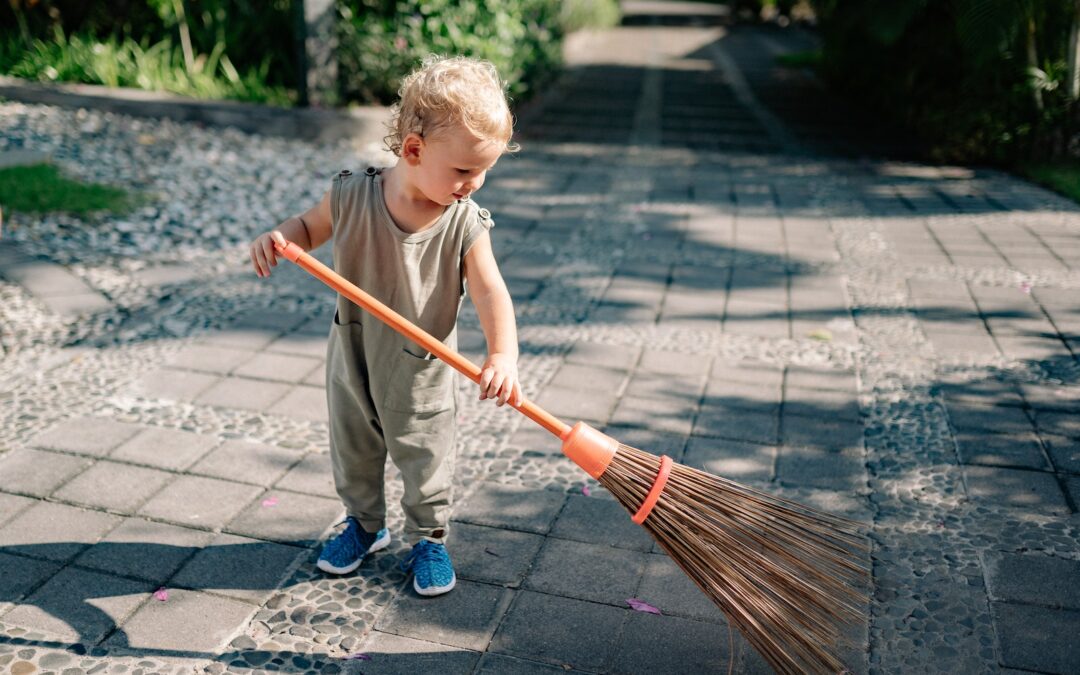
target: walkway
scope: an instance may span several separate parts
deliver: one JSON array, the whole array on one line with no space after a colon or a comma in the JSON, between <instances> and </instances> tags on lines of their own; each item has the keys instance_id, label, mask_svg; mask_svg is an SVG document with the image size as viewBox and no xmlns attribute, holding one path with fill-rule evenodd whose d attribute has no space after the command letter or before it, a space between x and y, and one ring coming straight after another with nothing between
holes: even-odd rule
<instances>
[{"instance_id":1,"label":"walkway","mask_svg":"<svg viewBox=\"0 0 1080 675\"><path fill-rule=\"evenodd\" d=\"M761 53L802 49L809 37L796 31L727 26L714 4L628 2L624 27L574 39L569 74L523 119L523 152L502 160L479 199L496 216L496 251L516 302L527 394L565 420L587 420L632 445L867 522L874 540L874 597L846 658L855 673L1075 672L1080 659L1080 541L1076 530L1080 495L1080 212L1075 205L1005 174L865 158L893 144L853 121L835 132L805 104L782 106L783 77L801 97L810 79L763 65ZM479 402L464 388L452 549L461 581L438 601L417 598L396 565L407 549L399 540L346 578L327 578L313 569L318 547L341 514L330 484L322 387L324 339L332 296L296 269L280 266L269 282L256 279L243 260L250 235L319 197L332 170L368 161L341 148L8 103L0 106L0 146L48 153L66 169L132 183L158 197L128 218L89 223L53 216L4 230L21 255L60 264L109 302L72 321L14 282L0 287L0 671L145 672L565 673L768 672L740 638L732 654L724 620L601 488L560 455L557 442L516 414ZM471 307L462 318L461 347L478 360L484 341ZM631 611L628 597L658 606L663 616ZM398 535L403 519L395 507L389 528ZM391 468L391 504L401 495Z\"/></svg>"}]
</instances>

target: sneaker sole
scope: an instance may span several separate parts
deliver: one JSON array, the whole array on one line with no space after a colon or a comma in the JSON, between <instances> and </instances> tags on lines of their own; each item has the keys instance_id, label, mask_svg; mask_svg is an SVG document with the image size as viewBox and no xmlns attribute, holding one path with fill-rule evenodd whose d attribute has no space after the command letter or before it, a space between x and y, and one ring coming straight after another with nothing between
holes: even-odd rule
<instances>
[{"instance_id":1,"label":"sneaker sole","mask_svg":"<svg viewBox=\"0 0 1080 675\"><path fill-rule=\"evenodd\" d=\"M420 595L427 597L437 596L451 591L456 585L456 574L449 585L424 589L422 590L414 576L414 590Z\"/></svg>"},{"instance_id":2,"label":"sneaker sole","mask_svg":"<svg viewBox=\"0 0 1080 675\"><path fill-rule=\"evenodd\" d=\"M318 569L331 574L341 575L350 573L356 570L367 556L373 553L384 549L389 545L390 541L389 532L385 536L375 540L364 555L349 565L342 567L336 567L327 561L322 559L318 560L317 565Z\"/></svg>"}]
</instances>

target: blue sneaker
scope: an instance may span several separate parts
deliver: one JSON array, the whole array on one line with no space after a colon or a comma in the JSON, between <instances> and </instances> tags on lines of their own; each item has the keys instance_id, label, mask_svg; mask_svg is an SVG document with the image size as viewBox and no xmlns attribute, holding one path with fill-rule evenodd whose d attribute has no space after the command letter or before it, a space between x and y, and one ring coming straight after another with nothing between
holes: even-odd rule
<instances>
[{"instance_id":1,"label":"blue sneaker","mask_svg":"<svg viewBox=\"0 0 1080 675\"><path fill-rule=\"evenodd\" d=\"M456 576L452 566L450 558L444 545L426 540L422 540L413 547L410 554L400 565L402 570L407 572L411 569L414 575L414 588L417 593L424 596L434 596L446 593L453 589L456 583Z\"/></svg>"},{"instance_id":2,"label":"blue sneaker","mask_svg":"<svg viewBox=\"0 0 1080 675\"><path fill-rule=\"evenodd\" d=\"M390 537L388 530L384 528L373 534L366 532L354 517L350 516L346 518L347 526L345 530L324 545L317 564L318 568L331 574L347 574L358 568L366 555L385 548L390 544Z\"/></svg>"}]
</instances>

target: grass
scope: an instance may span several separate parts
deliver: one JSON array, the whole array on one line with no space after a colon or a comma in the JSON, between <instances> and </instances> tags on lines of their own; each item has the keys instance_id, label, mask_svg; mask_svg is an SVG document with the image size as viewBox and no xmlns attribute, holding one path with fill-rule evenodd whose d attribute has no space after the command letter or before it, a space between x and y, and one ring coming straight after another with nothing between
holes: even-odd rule
<instances>
[{"instance_id":1,"label":"grass","mask_svg":"<svg viewBox=\"0 0 1080 675\"><path fill-rule=\"evenodd\" d=\"M1080 203L1080 162L1033 164L1020 167L1020 172L1029 179L1053 190L1075 201Z\"/></svg>"},{"instance_id":2,"label":"grass","mask_svg":"<svg viewBox=\"0 0 1080 675\"><path fill-rule=\"evenodd\" d=\"M123 212L133 205L133 198L125 191L116 187L78 182L65 177L55 166L45 163L26 166L18 166L0 169L0 207L16 211L35 213L52 212L66 212L78 215L99 211Z\"/></svg>"},{"instance_id":3,"label":"grass","mask_svg":"<svg viewBox=\"0 0 1080 675\"><path fill-rule=\"evenodd\" d=\"M776 58L776 62L782 66L792 68L809 68L816 69L822 64L822 51L808 51L806 52L797 52L779 55Z\"/></svg>"}]
</instances>

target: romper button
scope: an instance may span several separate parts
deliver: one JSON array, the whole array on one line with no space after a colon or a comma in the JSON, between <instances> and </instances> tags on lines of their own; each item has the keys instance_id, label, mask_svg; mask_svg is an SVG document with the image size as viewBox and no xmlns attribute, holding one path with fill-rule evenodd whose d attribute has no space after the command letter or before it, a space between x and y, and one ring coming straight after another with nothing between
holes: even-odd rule
<instances>
[{"instance_id":1,"label":"romper button","mask_svg":"<svg viewBox=\"0 0 1080 675\"><path fill-rule=\"evenodd\" d=\"M374 176L377 172L377 169L374 167L367 167L365 171L366 175L370 176Z\"/></svg>"},{"instance_id":2,"label":"romper button","mask_svg":"<svg viewBox=\"0 0 1080 675\"><path fill-rule=\"evenodd\" d=\"M344 169L340 171L340 175L343 176L347 176L351 175L351 171L347 169Z\"/></svg>"},{"instance_id":3,"label":"romper button","mask_svg":"<svg viewBox=\"0 0 1080 675\"><path fill-rule=\"evenodd\" d=\"M490 219L491 215L490 211L485 208L479 209L479 214L482 219Z\"/></svg>"}]
</instances>

